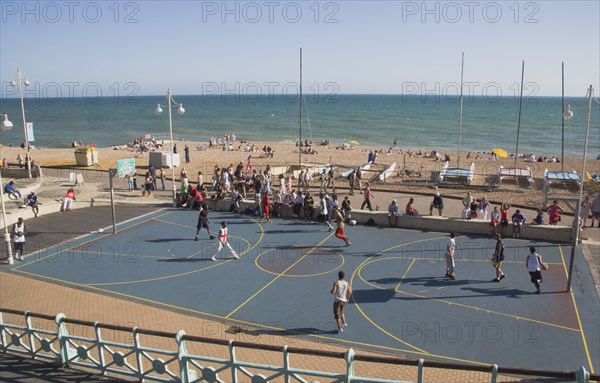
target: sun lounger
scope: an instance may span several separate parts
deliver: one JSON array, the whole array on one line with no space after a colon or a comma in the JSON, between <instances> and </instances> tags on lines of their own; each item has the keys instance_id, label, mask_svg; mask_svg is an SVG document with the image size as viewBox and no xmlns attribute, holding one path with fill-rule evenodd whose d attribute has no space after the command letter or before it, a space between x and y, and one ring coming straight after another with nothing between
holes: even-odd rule
<instances>
[{"instance_id":1,"label":"sun lounger","mask_svg":"<svg viewBox=\"0 0 600 383\"><path fill-rule=\"evenodd\" d=\"M446 162L443 168L438 177L438 182L442 183L448 181L449 179L453 179L466 182L469 186L473 182L474 178L475 164L471 163L470 167L468 169L464 168L453 168L449 167L449 162Z\"/></svg>"},{"instance_id":2,"label":"sun lounger","mask_svg":"<svg viewBox=\"0 0 600 383\"><path fill-rule=\"evenodd\" d=\"M532 184L533 180L532 173L529 167L525 169L521 168L505 168L501 165L498 174L501 182L506 178L513 178L519 180L525 180L528 184Z\"/></svg>"}]
</instances>

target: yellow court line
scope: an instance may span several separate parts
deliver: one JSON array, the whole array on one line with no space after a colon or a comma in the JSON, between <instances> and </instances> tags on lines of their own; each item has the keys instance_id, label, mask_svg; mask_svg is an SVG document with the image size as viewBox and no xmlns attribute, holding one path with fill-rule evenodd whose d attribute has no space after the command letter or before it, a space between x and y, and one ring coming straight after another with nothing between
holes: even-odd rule
<instances>
[{"instance_id":1,"label":"yellow court line","mask_svg":"<svg viewBox=\"0 0 600 383\"><path fill-rule=\"evenodd\" d=\"M61 253L67 251L71 250L76 247L84 245L88 243L98 241L105 238L114 235L110 232L99 237L88 240L81 243L78 243L66 248L61 250ZM45 256L23 264L15 267L11 270L17 270L21 268L43 260L50 257L56 254L49 254ZM61 245L61 244L68 243L77 239L87 236L91 234L85 234L70 240L64 241L58 244L52 246L49 248L55 248ZM140 225L156 218L154 216L153 218L149 218L128 227L124 229L129 229ZM160 217L172 212L168 211L164 213L157 216ZM127 223L127 221L119 224L120 225ZM36 254L35 252L31 255ZM132 219L137 219L136 217ZM47 248L43 250L47 250Z\"/></svg>"},{"instance_id":2,"label":"yellow court line","mask_svg":"<svg viewBox=\"0 0 600 383\"><path fill-rule=\"evenodd\" d=\"M407 346L419 351L425 355L428 355L428 352L413 345L397 337L389 332L379 325L366 314L362 309L357 301L355 300L354 295L350 295L355 306L367 321L383 333L389 337ZM354 278L363 266L368 263L375 261L373 258L377 257L384 253L399 247L410 245L416 243L428 241L441 239L446 237L437 237L439 238L424 239L400 244L390 247L379 252L362 262L352 275L350 279L350 286L351 290L354 290L353 286ZM363 278L359 276L361 279Z\"/></svg>"},{"instance_id":3,"label":"yellow court line","mask_svg":"<svg viewBox=\"0 0 600 383\"><path fill-rule=\"evenodd\" d=\"M184 276L192 274L206 270L226 264L233 261L233 259L223 262L219 263L203 268L182 273L166 276L141 280L120 282L104 283L87 284L83 284L83 286L101 286L124 285L129 284L151 282L151 281L162 280ZM240 257L248 253L261 243L264 236L264 230L261 225L257 225L261 228L261 234L257 242L251 247L244 252L240 254ZM244 239L248 243L250 242Z\"/></svg>"},{"instance_id":4,"label":"yellow court line","mask_svg":"<svg viewBox=\"0 0 600 383\"><path fill-rule=\"evenodd\" d=\"M590 371L593 375L594 371L593 365L591 360L591 356L588 348L586 339L580 317L576 300L573 293L572 288L570 292L577 320L580 330L582 338L583 345L587 358ZM566 264L563 253L560 243L558 246L562 261L566 277L568 278L568 272L566 268Z\"/></svg>"},{"instance_id":5,"label":"yellow court line","mask_svg":"<svg viewBox=\"0 0 600 383\"><path fill-rule=\"evenodd\" d=\"M334 254L340 257L342 261L340 265L335 268L331 270L319 273L310 274L294 275L286 275L286 277L296 278L307 277L312 277L324 275L333 272L338 269L342 267L345 263L345 257L340 253L336 253ZM279 275L279 273L273 272L266 269L260 266L258 262L259 258L266 253L273 249L270 249L258 255L255 261L256 267L266 273L274 275ZM329 248L324 248L327 250L332 250Z\"/></svg>"},{"instance_id":6,"label":"yellow court line","mask_svg":"<svg viewBox=\"0 0 600 383\"><path fill-rule=\"evenodd\" d=\"M29 275L58 282L64 284L91 289L109 294L137 300L158 306L162 306L186 312L203 315L213 318L220 319L262 328L294 333L305 336L309 336L315 338L334 341L346 344L370 347L372 348L392 351L397 352L404 352L418 355L433 356L438 358L469 363L480 365L490 365L487 363L450 357L442 355L431 354L426 352L416 352L412 350L392 347L356 341L347 340L333 337L315 334L307 334L298 332L285 328L281 328L265 325L260 323L250 322L238 319L224 317L220 315L204 312L188 308L136 296L128 294L87 285L83 285L69 281L19 270L18 273Z\"/></svg>"},{"instance_id":7,"label":"yellow court line","mask_svg":"<svg viewBox=\"0 0 600 383\"><path fill-rule=\"evenodd\" d=\"M575 331L580 331L579 329L575 329L547 322L532 319L512 314L509 314L493 310L486 309L475 306L468 305L455 302L439 298L433 298L423 295L406 292L401 290L388 288L376 285L366 280L362 275L362 270L367 266L378 261L391 260L397 259L392 257L387 258L373 259L368 262L363 264L357 269L359 278L366 284L372 287L382 290L386 290L398 292L407 295L411 295L416 297L458 306L468 308L477 311L485 311L486 313L510 317L520 320L524 320L553 327Z\"/></svg>"},{"instance_id":8,"label":"yellow court line","mask_svg":"<svg viewBox=\"0 0 600 383\"><path fill-rule=\"evenodd\" d=\"M333 236L334 232L330 234L315 246L291 265L264 286L247 299L241 304L227 315L226 318L228 318L245 305L251 300L273 283L284 275L288 271L301 261L327 240ZM255 262L256 264L256 259Z\"/></svg>"},{"instance_id":9,"label":"yellow court line","mask_svg":"<svg viewBox=\"0 0 600 383\"><path fill-rule=\"evenodd\" d=\"M412 267L416 260L416 258L412 260L412 261L406 270L404 274L401 279L397 285L394 290L395 291L397 292L403 281L406 276Z\"/></svg>"}]
</instances>

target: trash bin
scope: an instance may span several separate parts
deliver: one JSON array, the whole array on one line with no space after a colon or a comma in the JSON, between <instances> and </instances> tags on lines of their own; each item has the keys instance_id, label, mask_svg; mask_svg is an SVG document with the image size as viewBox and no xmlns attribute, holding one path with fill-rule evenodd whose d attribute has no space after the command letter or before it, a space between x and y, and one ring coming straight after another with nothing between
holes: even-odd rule
<instances>
[{"instance_id":1,"label":"trash bin","mask_svg":"<svg viewBox=\"0 0 600 383\"><path fill-rule=\"evenodd\" d=\"M91 166L98 163L98 153L96 148L88 148L82 147L75 150L75 156L76 162L78 166Z\"/></svg>"}]
</instances>

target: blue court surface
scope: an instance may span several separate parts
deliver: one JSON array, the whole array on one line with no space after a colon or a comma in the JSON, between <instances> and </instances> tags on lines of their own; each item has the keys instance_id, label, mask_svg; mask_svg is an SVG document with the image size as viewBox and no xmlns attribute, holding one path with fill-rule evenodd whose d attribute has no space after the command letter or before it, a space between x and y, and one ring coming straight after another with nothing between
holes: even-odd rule
<instances>
[{"instance_id":1,"label":"blue court surface","mask_svg":"<svg viewBox=\"0 0 600 383\"><path fill-rule=\"evenodd\" d=\"M291 346L297 337L411 357L543 369L575 370L582 365L592 371L600 371L599 299L581 251L577 248L573 293L564 293L570 246L509 238L505 240L506 259L502 267L508 277L498 283L491 282L495 275L490 260L495 242L487 237L458 235L457 281L445 278L444 250L449 234L376 227L345 227L353 246L347 247L321 224L289 219L276 219L271 223L260 223L253 217L210 211L211 230L216 234L222 220L228 221L230 242L242 258L236 260L224 249L214 262L210 260L218 240L210 240L206 231L200 232L200 241L194 241L198 211L165 209L122 223L115 237L107 231L85 236L30 255L25 262L1 268L7 271L155 305L233 324L242 332L288 335ZM343 333L337 333L332 311L333 296L329 292L341 269L352 287L352 300L345 310L349 325ZM549 267L543 274L542 293L536 295L524 262L530 245L535 245Z\"/></svg>"}]
</instances>

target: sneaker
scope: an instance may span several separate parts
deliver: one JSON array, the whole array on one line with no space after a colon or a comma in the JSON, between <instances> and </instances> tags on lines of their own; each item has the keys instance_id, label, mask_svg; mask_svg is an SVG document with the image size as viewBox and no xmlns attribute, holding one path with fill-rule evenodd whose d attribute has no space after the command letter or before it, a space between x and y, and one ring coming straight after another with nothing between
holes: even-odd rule
<instances>
[{"instance_id":1,"label":"sneaker","mask_svg":"<svg viewBox=\"0 0 600 383\"><path fill-rule=\"evenodd\" d=\"M506 276L505 274L502 274L499 279L500 280L504 279Z\"/></svg>"},{"instance_id":2,"label":"sneaker","mask_svg":"<svg viewBox=\"0 0 600 383\"><path fill-rule=\"evenodd\" d=\"M199 237L197 236L195 236L194 240L197 241L199 240Z\"/></svg>"},{"instance_id":3,"label":"sneaker","mask_svg":"<svg viewBox=\"0 0 600 383\"><path fill-rule=\"evenodd\" d=\"M451 280L455 280L456 278L454 273L449 273L449 277Z\"/></svg>"},{"instance_id":4,"label":"sneaker","mask_svg":"<svg viewBox=\"0 0 600 383\"><path fill-rule=\"evenodd\" d=\"M238 260L240 259L238 255L234 255L234 257L237 261Z\"/></svg>"},{"instance_id":5,"label":"sneaker","mask_svg":"<svg viewBox=\"0 0 600 383\"><path fill-rule=\"evenodd\" d=\"M216 261L216 259L217 258L213 257L212 256L211 261Z\"/></svg>"},{"instance_id":6,"label":"sneaker","mask_svg":"<svg viewBox=\"0 0 600 383\"><path fill-rule=\"evenodd\" d=\"M348 324L346 323L343 324L344 327L348 327Z\"/></svg>"},{"instance_id":7,"label":"sneaker","mask_svg":"<svg viewBox=\"0 0 600 383\"><path fill-rule=\"evenodd\" d=\"M343 328L340 328L339 331L341 333L345 332L344 331Z\"/></svg>"},{"instance_id":8,"label":"sneaker","mask_svg":"<svg viewBox=\"0 0 600 383\"><path fill-rule=\"evenodd\" d=\"M498 282L501 280L498 278L494 278L493 280L492 278L492 282Z\"/></svg>"},{"instance_id":9,"label":"sneaker","mask_svg":"<svg viewBox=\"0 0 600 383\"><path fill-rule=\"evenodd\" d=\"M216 238L214 235L210 235L210 239L213 240Z\"/></svg>"},{"instance_id":10,"label":"sneaker","mask_svg":"<svg viewBox=\"0 0 600 383\"><path fill-rule=\"evenodd\" d=\"M539 288L536 290L536 294L540 294L541 290Z\"/></svg>"}]
</instances>

